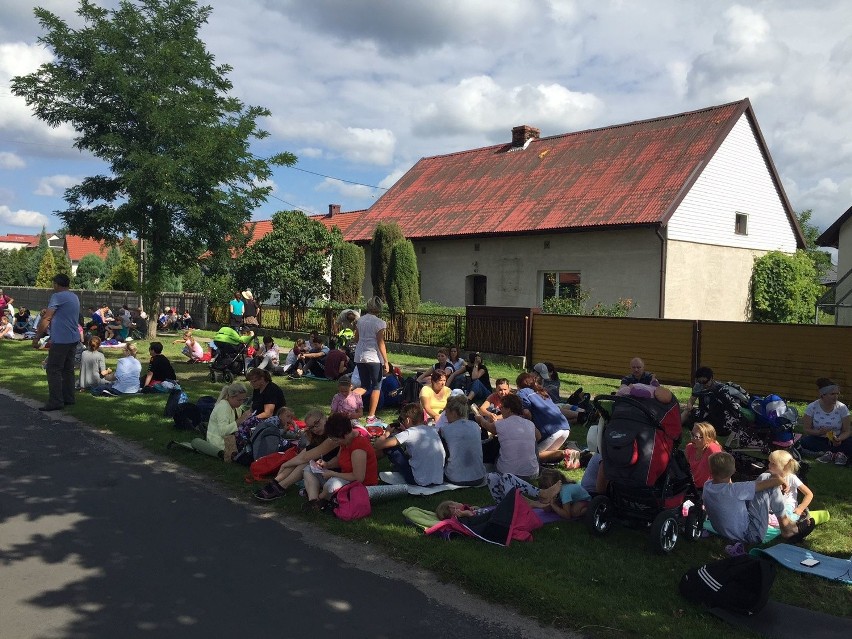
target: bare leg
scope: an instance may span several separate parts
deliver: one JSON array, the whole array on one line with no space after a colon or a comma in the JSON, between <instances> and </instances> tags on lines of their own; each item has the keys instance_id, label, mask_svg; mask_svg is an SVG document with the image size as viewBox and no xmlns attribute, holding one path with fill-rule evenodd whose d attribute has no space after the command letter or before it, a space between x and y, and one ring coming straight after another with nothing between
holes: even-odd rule
<instances>
[{"instance_id":1,"label":"bare leg","mask_svg":"<svg viewBox=\"0 0 852 639\"><path fill-rule=\"evenodd\" d=\"M315 473L307 465L303 471L304 486L309 501L313 501L318 499L320 490L320 483Z\"/></svg>"}]
</instances>

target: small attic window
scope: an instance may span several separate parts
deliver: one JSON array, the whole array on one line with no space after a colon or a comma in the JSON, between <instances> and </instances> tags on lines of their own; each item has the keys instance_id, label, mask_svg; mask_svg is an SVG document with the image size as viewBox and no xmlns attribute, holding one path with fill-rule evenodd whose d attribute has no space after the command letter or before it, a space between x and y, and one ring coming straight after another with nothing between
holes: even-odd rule
<instances>
[{"instance_id":1,"label":"small attic window","mask_svg":"<svg viewBox=\"0 0 852 639\"><path fill-rule=\"evenodd\" d=\"M740 235L748 235L748 215L743 213L735 213L735 234Z\"/></svg>"}]
</instances>

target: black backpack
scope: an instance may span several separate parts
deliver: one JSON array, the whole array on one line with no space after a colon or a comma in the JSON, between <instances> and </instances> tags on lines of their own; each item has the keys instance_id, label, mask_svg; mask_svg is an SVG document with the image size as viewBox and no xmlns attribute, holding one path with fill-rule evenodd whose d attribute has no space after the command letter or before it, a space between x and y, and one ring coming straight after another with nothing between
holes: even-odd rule
<instances>
[{"instance_id":1,"label":"black backpack","mask_svg":"<svg viewBox=\"0 0 852 639\"><path fill-rule=\"evenodd\" d=\"M418 403L420 400L420 392L423 386L414 375L404 379L402 383L402 391L400 405L403 407L411 403Z\"/></svg>"},{"instance_id":2,"label":"black backpack","mask_svg":"<svg viewBox=\"0 0 852 639\"><path fill-rule=\"evenodd\" d=\"M186 394L180 387L170 390L164 410L164 417L174 417L179 405L187 402L188 398Z\"/></svg>"},{"instance_id":3,"label":"black backpack","mask_svg":"<svg viewBox=\"0 0 852 639\"><path fill-rule=\"evenodd\" d=\"M250 466L252 462L266 455L282 450L284 446L284 440L282 430L278 424L258 425L252 432L249 440L233 459L234 463Z\"/></svg>"},{"instance_id":4,"label":"black backpack","mask_svg":"<svg viewBox=\"0 0 852 639\"><path fill-rule=\"evenodd\" d=\"M197 399L196 404L200 412L202 423L208 422L211 414L217 402L217 398L210 396L202 396Z\"/></svg>"},{"instance_id":5,"label":"black backpack","mask_svg":"<svg viewBox=\"0 0 852 639\"><path fill-rule=\"evenodd\" d=\"M173 417L175 428L179 430L196 430L202 424L201 413L197 405L191 402L185 402L178 405Z\"/></svg>"},{"instance_id":6,"label":"black backpack","mask_svg":"<svg viewBox=\"0 0 852 639\"><path fill-rule=\"evenodd\" d=\"M694 602L744 615L752 615L763 609L767 602L770 590L776 575L775 564L746 555L728 558L706 564L698 568L693 568L683 575L679 587L681 595Z\"/></svg>"}]
</instances>

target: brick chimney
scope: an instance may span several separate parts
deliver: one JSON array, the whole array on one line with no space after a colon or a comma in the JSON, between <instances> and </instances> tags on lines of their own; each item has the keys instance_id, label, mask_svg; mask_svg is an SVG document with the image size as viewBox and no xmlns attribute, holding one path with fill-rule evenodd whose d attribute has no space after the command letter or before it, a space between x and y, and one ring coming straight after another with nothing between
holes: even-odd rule
<instances>
[{"instance_id":1,"label":"brick chimney","mask_svg":"<svg viewBox=\"0 0 852 639\"><path fill-rule=\"evenodd\" d=\"M524 146L529 139L538 139L540 136L540 129L527 125L521 125L512 128L512 147L520 148Z\"/></svg>"},{"instance_id":2,"label":"brick chimney","mask_svg":"<svg viewBox=\"0 0 852 639\"><path fill-rule=\"evenodd\" d=\"M329 217L333 217L340 214L341 205L337 204L329 204L328 210L329 212L328 213Z\"/></svg>"}]
</instances>

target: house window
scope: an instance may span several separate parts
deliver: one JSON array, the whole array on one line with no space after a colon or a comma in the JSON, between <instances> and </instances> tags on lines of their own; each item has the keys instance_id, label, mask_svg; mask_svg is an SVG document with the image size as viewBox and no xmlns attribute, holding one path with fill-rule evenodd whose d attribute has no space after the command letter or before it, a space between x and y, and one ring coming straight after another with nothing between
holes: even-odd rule
<instances>
[{"instance_id":1,"label":"house window","mask_svg":"<svg viewBox=\"0 0 852 639\"><path fill-rule=\"evenodd\" d=\"M580 291L580 273L576 272L544 272L542 279L542 302L551 298L577 297Z\"/></svg>"},{"instance_id":2,"label":"house window","mask_svg":"<svg viewBox=\"0 0 852 639\"><path fill-rule=\"evenodd\" d=\"M735 234L740 235L748 235L747 225L748 219L748 215L743 213L736 213L735 218Z\"/></svg>"}]
</instances>

